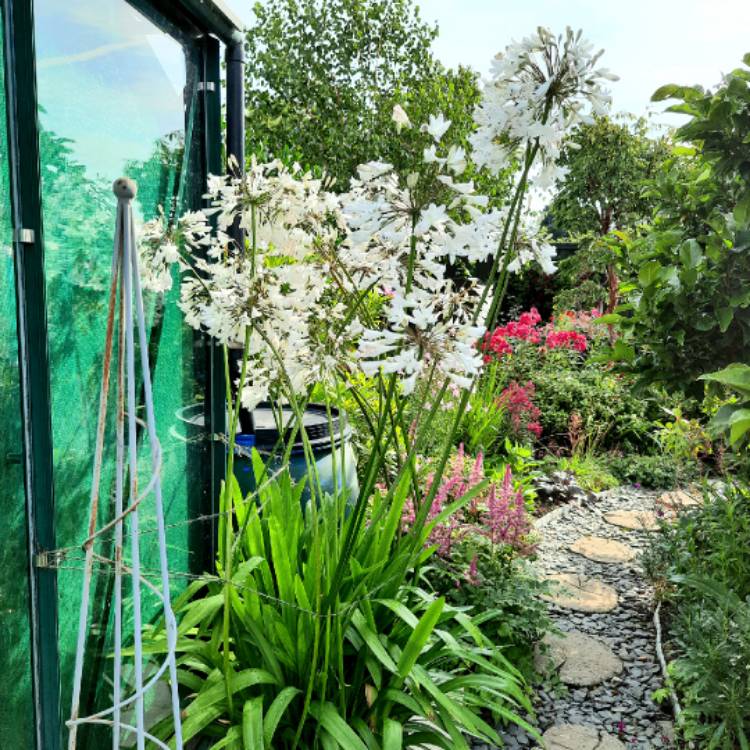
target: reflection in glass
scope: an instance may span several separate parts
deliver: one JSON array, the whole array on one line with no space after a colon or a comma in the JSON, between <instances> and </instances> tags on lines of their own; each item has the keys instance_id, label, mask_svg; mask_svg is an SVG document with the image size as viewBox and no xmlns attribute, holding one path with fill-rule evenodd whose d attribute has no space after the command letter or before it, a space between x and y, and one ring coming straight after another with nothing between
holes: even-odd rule
<instances>
[{"instance_id":1,"label":"reflection in glass","mask_svg":"<svg viewBox=\"0 0 750 750\"><path fill-rule=\"evenodd\" d=\"M188 194L194 106L184 98L195 73L182 45L123 0L38 0L35 4L45 251L51 378L57 547L78 546L85 536L111 259L115 209L112 181L123 174L138 180L138 210L143 219L153 218L161 205L168 217L187 207L193 197ZM200 490L190 473L198 469L194 449L186 439L178 415L182 406L197 401L201 390L193 375L193 336L182 324L172 290L165 299L149 299L150 330L149 353L155 392L156 416L164 456L163 477L165 510L170 531L170 567L176 571L188 571L188 493ZM88 645L89 708L108 699L107 644L112 579L102 565L93 584L93 626ZM70 679L75 647L81 579L80 560L71 560L59 574L60 649L64 714L70 705ZM142 568L158 580L152 497L141 511ZM98 553L109 557L111 542L105 540ZM111 513L111 507L103 503L102 516ZM143 450L144 469L149 450ZM178 577L173 588L183 585Z\"/></svg>"}]
</instances>

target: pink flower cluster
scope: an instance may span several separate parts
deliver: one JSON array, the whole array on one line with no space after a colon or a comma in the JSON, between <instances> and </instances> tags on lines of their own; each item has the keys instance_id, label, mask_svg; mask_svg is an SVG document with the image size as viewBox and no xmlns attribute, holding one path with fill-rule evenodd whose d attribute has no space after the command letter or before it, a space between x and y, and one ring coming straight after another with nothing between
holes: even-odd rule
<instances>
[{"instance_id":1,"label":"pink flower cluster","mask_svg":"<svg viewBox=\"0 0 750 750\"><path fill-rule=\"evenodd\" d=\"M462 508L432 527L427 542L428 546L437 546L437 555L449 559L454 544L471 533L487 537L493 544L508 546L519 554L526 555L534 551L528 540L531 529L531 521L526 508L522 491L514 488L511 468L507 466L502 482L494 482ZM434 520L446 506L459 499L485 479L482 453L472 460L460 445L434 498L428 514L428 521ZM402 527L406 532L413 526L416 516L416 508L410 499L405 505L402 517ZM429 476L426 481L425 499L429 492L435 476ZM475 563L473 572L470 565L469 578L476 577Z\"/></svg>"},{"instance_id":2,"label":"pink flower cluster","mask_svg":"<svg viewBox=\"0 0 750 750\"><path fill-rule=\"evenodd\" d=\"M514 352L513 342L523 341L533 344L544 350L567 349L583 352L588 349L589 339L594 335L591 322L601 315L596 309L589 312L567 312L543 326L539 326L542 319L537 309L532 307L529 311L522 313L516 321L511 321L491 332L487 332L481 345L486 363Z\"/></svg>"},{"instance_id":3,"label":"pink flower cluster","mask_svg":"<svg viewBox=\"0 0 750 750\"><path fill-rule=\"evenodd\" d=\"M547 334L545 344L548 349L565 348L575 350L581 352L585 352L588 347L588 340L585 335L576 331L568 330L554 330Z\"/></svg>"},{"instance_id":4,"label":"pink flower cluster","mask_svg":"<svg viewBox=\"0 0 750 750\"><path fill-rule=\"evenodd\" d=\"M516 438L526 437L527 432L538 438L542 435L542 427L539 421L542 411L532 402L535 394L535 384L529 380L524 386L514 380L503 390L499 397L499 402L504 408L508 416L510 427Z\"/></svg>"},{"instance_id":5,"label":"pink flower cluster","mask_svg":"<svg viewBox=\"0 0 750 750\"><path fill-rule=\"evenodd\" d=\"M443 510L446 505L460 498L484 479L483 454L479 453L471 467L465 454L463 444L461 444L451 462L450 467L436 493L427 516L428 522L433 521ZM428 538L428 544L437 546L437 553L442 557L449 557L454 542L461 538L465 519L458 514L454 514L433 527ZM407 531L413 524L416 517L416 509L411 499L406 501L402 515L402 527ZM434 478L434 473L427 477L425 484L425 499L430 492ZM475 506L476 498L470 505Z\"/></svg>"},{"instance_id":6,"label":"pink flower cluster","mask_svg":"<svg viewBox=\"0 0 750 750\"><path fill-rule=\"evenodd\" d=\"M487 534L493 544L501 544L509 546L521 554L528 554L532 549L528 542L531 525L524 499L522 490L514 488L511 468L507 466L501 485L492 484L487 501L487 519L486 524Z\"/></svg>"}]
</instances>

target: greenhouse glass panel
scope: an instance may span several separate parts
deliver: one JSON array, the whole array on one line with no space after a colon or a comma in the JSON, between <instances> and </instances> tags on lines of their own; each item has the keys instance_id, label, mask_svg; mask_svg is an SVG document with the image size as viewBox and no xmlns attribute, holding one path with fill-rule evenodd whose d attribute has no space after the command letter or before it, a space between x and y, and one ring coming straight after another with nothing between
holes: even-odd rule
<instances>
[{"instance_id":1,"label":"greenhouse glass panel","mask_svg":"<svg viewBox=\"0 0 750 750\"><path fill-rule=\"evenodd\" d=\"M137 215L145 221L163 210L168 218L194 204L196 174L193 129L196 70L192 49L176 39L172 29L152 13L146 15L124 0L37 0L35 11L42 189L49 337L57 543L60 548L80 546L86 534L116 204L110 185L122 174L138 181ZM173 591L185 585L180 573L189 570L189 509L198 503L193 494L201 492L200 451L192 442L181 416L184 408L199 401L204 388L197 377L193 333L184 327L176 304L176 288L162 297L146 299L150 324L149 345L157 423L163 452L163 487L171 570L176 571ZM84 688L83 712L109 699L111 566L97 565L92 590L91 630L87 647L89 689ZM63 713L69 711L82 573L82 553L71 553L59 573L59 647L61 664ZM153 496L140 509L142 571L155 582L159 582ZM104 473L100 525L111 516L111 478ZM113 418L110 424L104 465L113 466ZM141 466L145 480L150 461L148 446L143 446ZM111 559L111 538L105 539L96 552ZM154 612L155 598L144 600L145 613Z\"/></svg>"},{"instance_id":2,"label":"greenhouse glass panel","mask_svg":"<svg viewBox=\"0 0 750 750\"><path fill-rule=\"evenodd\" d=\"M21 419L11 214L8 166L9 162L7 134L4 126L0 132L0 343L0 423L0 518L0 568L3 573L0 580L0 673L3 677L0 687L0 748L33 748L33 705L31 679L28 585L28 564L22 450ZM4 114L6 105L2 61L2 38L0 38L0 108Z\"/></svg>"}]
</instances>

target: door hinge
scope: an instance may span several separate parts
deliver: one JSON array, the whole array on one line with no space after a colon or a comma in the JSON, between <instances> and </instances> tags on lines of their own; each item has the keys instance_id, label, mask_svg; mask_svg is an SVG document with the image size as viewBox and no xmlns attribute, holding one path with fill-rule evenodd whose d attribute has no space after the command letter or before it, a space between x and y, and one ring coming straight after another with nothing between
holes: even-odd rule
<instances>
[{"instance_id":1,"label":"door hinge","mask_svg":"<svg viewBox=\"0 0 750 750\"><path fill-rule=\"evenodd\" d=\"M35 233L33 229L24 228L20 228L15 230L15 237L16 241L22 244L35 244Z\"/></svg>"},{"instance_id":2,"label":"door hinge","mask_svg":"<svg viewBox=\"0 0 750 750\"><path fill-rule=\"evenodd\" d=\"M197 89L200 93L200 91L206 91L213 92L216 90L216 86L215 82L199 82L197 85Z\"/></svg>"},{"instance_id":3,"label":"door hinge","mask_svg":"<svg viewBox=\"0 0 750 750\"><path fill-rule=\"evenodd\" d=\"M34 557L34 565L36 568L47 569L56 568L65 560L66 554L66 550L53 550L51 551L42 551L37 553Z\"/></svg>"}]
</instances>

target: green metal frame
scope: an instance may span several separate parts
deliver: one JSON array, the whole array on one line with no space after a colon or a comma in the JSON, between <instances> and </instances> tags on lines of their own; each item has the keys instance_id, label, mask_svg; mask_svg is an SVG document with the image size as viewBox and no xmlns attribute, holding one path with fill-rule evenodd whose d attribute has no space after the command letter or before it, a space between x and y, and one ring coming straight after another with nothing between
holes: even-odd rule
<instances>
[{"instance_id":1,"label":"green metal frame","mask_svg":"<svg viewBox=\"0 0 750 750\"><path fill-rule=\"evenodd\" d=\"M205 367L207 389L204 414L204 422L209 440L210 466L209 492L203 514L213 519L202 530L204 544L201 555L196 560L196 566L203 571L212 570L216 556L218 498L225 474L226 460L226 450L224 445L216 436L226 433L226 390L222 350L211 338L201 335L206 355ZM203 164L208 174L221 174L223 164L222 155L221 120L220 43L214 38L206 36L201 41L204 86L202 92Z\"/></svg>"},{"instance_id":2,"label":"green metal frame","mask_svg":"<svg viewBox=\"0 0 750 750\"><path fill-rule=\"evenodd\" d=\"M29 555L29 586L32 675L35 739L38 749L59 750L61 739L59 662L57 648L57 586L55 570L35 566L36 554L55 548L50 395L44 268L44 251L41 204L33 14L32 0L3 0L3 19L11 200L14 232L14 251L21 404L24 451L23 459L26 500L26 520Z\"/></svg>"},{"instance_id":3,"label":"green metal frame","mask_svg":"<svg viewBox=\"0 0 750 750\"><path fill-rule=\"evenodd\" d=\"M20 381L20 401L23 430L23 454L29 575L32 678L34 702L35 750L60 750L62 742L62 716L60 702L60 673L58 651L57 582L54 568L36 566L39 553L55 549L53 464L51 430L51 413L45 284L34 33L33 0L0 0L2 13L11 199L14 233L14 253ZM202 113L203 181L208 173L222 172L220 49L219 41L208 34L214 34L227 43L237 43L242 36L229 17L212 3L205 0L129 0L138 10L153 9L192 40L197 40L203 74ZM220 351L210 342L204 341L207 358L206 424L211 436L225 431L224 372ZM225 469L225 448L220 442L210 441L210 487L202 512L213 515ZM207 565L213 561L215 533L212 528L202 551Z\"/></svg>"}]
</instances>

